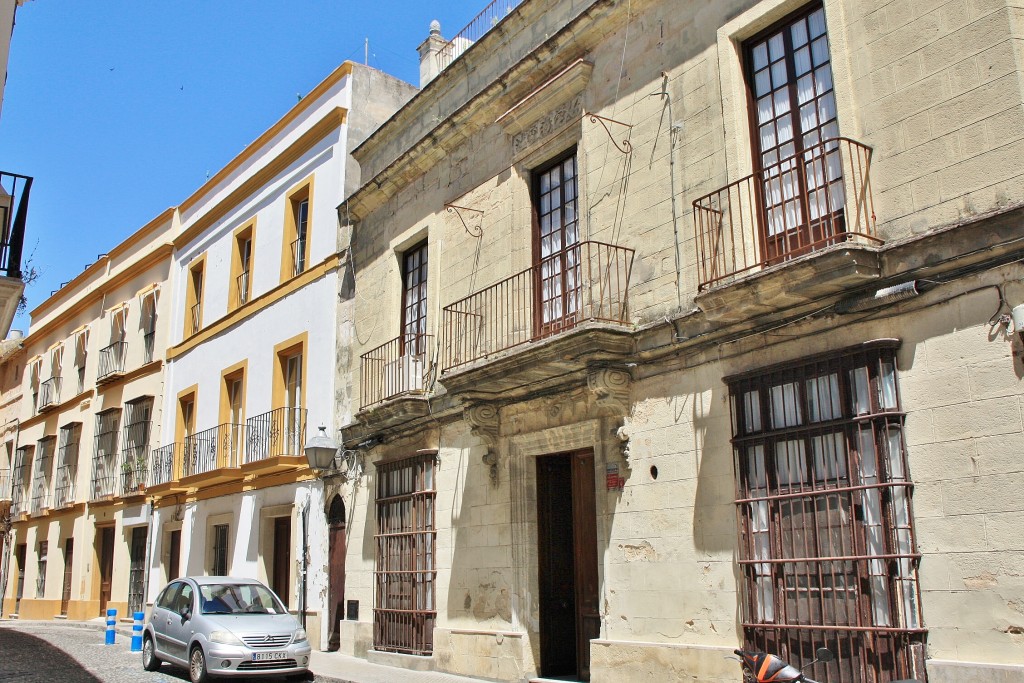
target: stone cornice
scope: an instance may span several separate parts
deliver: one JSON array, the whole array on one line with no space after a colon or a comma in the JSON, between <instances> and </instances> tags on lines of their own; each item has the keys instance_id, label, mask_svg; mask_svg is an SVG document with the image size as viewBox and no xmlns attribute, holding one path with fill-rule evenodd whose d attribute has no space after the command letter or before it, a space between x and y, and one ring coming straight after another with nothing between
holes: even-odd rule
<instances>
[{"instance_id":1,"label":"stone cornice","mask_svg":"<svg viewBox=\"0 0 1024 683\"><path fill-rule=\"evenodd\" d=\"M482 86L476 93L468 93L463 104L446 115L442 111L441 122L410 144L346 200L348 214L356 221L362 220L417 177L428 171L461 143L480 130L494 123L495 119L574 62L582 57L605 36L597 27L602 17L615 10L617 4L611 0L597 0L563 24L557 32L523 53L514 65ZM499 25L444 71L352 153L363 168L373 169L372 156L384 153L383 144L401 131L418 129L417 121L434 119L439 102L462 88L472 88L477 63L472 60L475 55L491 55L491 59L508 59L498 48L518 26L506 27ZM536 0L521 5L522 21L532 21L535 13L542 12L544 3Z\"/></svg>"}]
</instances>

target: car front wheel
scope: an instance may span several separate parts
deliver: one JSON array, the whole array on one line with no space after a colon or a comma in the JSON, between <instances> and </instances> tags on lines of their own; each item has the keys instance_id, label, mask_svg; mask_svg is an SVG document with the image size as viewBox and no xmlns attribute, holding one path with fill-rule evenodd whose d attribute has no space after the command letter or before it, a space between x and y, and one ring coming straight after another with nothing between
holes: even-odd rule
<instances>
[{"instance_id":1,"label":"car front wheel","mask_svg":"<svg viewBox=\"0 0 1024 683\"><path fill-rule=\"evenodd\" d=\"M159 669L161 662L155 653L155 646L152 638L148 634L144 638L142 654L143 666L146 671L155 671Z\"/></svg>"},{"instance_id":2,"label":"car front wheel","mask_svg":"<svg viewBox=\"0 0 1024 683\"><path fill-rule=\"evenodd\" d=\"M210 679L207 669L204 653L201 646L197 645L192 648L189 660L189 666L190 676L192 683L208 683Z\"/></svg>"}]
</instances>

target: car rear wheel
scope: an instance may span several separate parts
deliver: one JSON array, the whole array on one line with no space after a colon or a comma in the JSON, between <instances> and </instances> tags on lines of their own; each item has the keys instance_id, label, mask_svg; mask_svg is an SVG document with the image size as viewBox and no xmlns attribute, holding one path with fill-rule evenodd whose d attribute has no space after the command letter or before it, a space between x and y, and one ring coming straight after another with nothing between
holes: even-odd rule
<instances>
[{"instance_id":1,"label":"car rear wheel","mask_svg":"<svg viewBox=\"0 0 1024 683\"><path fill-rule=\"evenodd\" d=\"M155 653L155 645L152 638L148 634L144 637L142 654L143 666L146 671L155 671L160 668L161 662Z\"/></svg>"},{"instance_id":2,"label":"car rear wheel","mask_svg":"<svg viewBox=\"0 0 1024 683\"><path fill-rule=\"evenodd\" d=\"M210 679L207 669L204 653L201 646L197 645L191 650L189 661L189 670L192 683L208 683Z\"/></svg>"}]
</instances>

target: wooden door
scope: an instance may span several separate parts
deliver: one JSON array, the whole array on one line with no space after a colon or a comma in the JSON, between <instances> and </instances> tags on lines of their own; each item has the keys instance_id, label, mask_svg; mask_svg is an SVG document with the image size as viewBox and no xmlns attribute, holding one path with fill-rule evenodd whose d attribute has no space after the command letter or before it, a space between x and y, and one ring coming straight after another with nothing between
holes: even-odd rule
<instances>
[{"instance_id":1,"label":"wooden door","mask_svg":"<svg viewBox=\"0 0 1024 683\"><path fill-rule=\"evenodd\" d=\"M590 640L598 636L600 628L596 539L596 508L594 490L593 452L588 451L537 458L538 537L541 674L546 677L575 676L582 680L590 679Z\"/></svg>"},{"instance_id":2,"label":"wooden door","mask_svg":"<svg viewBox=\"0 0 1024 683\"><path fill-rule=\"evenodd\" d=\"M100 594L99 599L100 605L99 616L105 616L107 605L111 598L114 548L114 526L100 528L99 568L100 578Z\"/></svg>"},{"instance_id":3,"label":"wooden door","mask_svg":"<svg viewBox=\"0 0 1024 683\"><path fill-rule=\"evenodd\" d=\"M273 550L272 589L282 600L286 606L290 605L291 592L290 587L291 547L291 517L275 517L274 522L274 533Z\"/></svg>"},{"instance_id":4,"label":"wooden door","mask_svg":"<svg viewBox=\"0 0 1024 683\"><path fill-rule=\"evenodd\" d=\"M181 532L179 528L170 532L169 545L168 570L168 581L172 581L180 576L180 550Z\"/></svg>"},{"instance_id":5,"label":"wooden door","mask_svg":"<svg viewBox=\"0 0 1024 683\"><path fill-rule=\"evenodd\" d=\"M576 658L579 676L583 680L590 681L590 640L600 637L600 622L598 580L594 454L590 450L573 453L572 458L572 499L574 566L576 599Z\"/></svg>"},{"instance_id":6,"label":"wooden door","mask_svg":"<svg viewBox=\"0 0 1024 683\"><path fill-rule=\"evenodd\" d=\"M335 495L330 507L328 516L329 530L329 619L329 651L337 651L340 646L340 622L345 614L345 569L346 547L346 516L344 503L340 495Z\"/></svg>"},{"instance_id":7,"label":"wooden door","mask_svg":"<svg viewBox=\"0 0 1024 683\"><path fill-rule=\"evenodd\" d=\"M73 557L73 538L67 538L65 543L64 554L64 571L61 610L61 614L67 617L71 595L72 579Z\"/></svg>"},{"instance_id":8,"label":"wooden door","mask_svg":"<svg viewBox=\"0 0 1024 683\"><path fill-rule=\"evenodd\" d=\"M25 571L27 548L27 544L17 544L15 551L15 556L17 564L17 583L15 597L15 613L19 613L20 603L24 593Z\"/></svg>"}]
</instances>

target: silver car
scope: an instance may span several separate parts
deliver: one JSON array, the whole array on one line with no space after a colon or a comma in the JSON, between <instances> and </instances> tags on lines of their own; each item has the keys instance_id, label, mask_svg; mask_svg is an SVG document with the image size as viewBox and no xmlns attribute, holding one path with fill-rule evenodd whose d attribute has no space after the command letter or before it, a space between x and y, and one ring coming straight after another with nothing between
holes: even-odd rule
<instances>
[{"instance_id":1,"label":"silver car","mask_svg":"<svg viewBox=\"0 0 1024 683\"><path fill-rule=\"evenodd\" d=\"M244 578L203 576L177 579L168 584L158 596L143 635L143 667L153 672L165 661L189 668L192 683L205 683L212 676L251 676L261 674L276 676L306 675L311 649L305 631L272 591L260 582Z\"/></svg>"}]
</instances>

